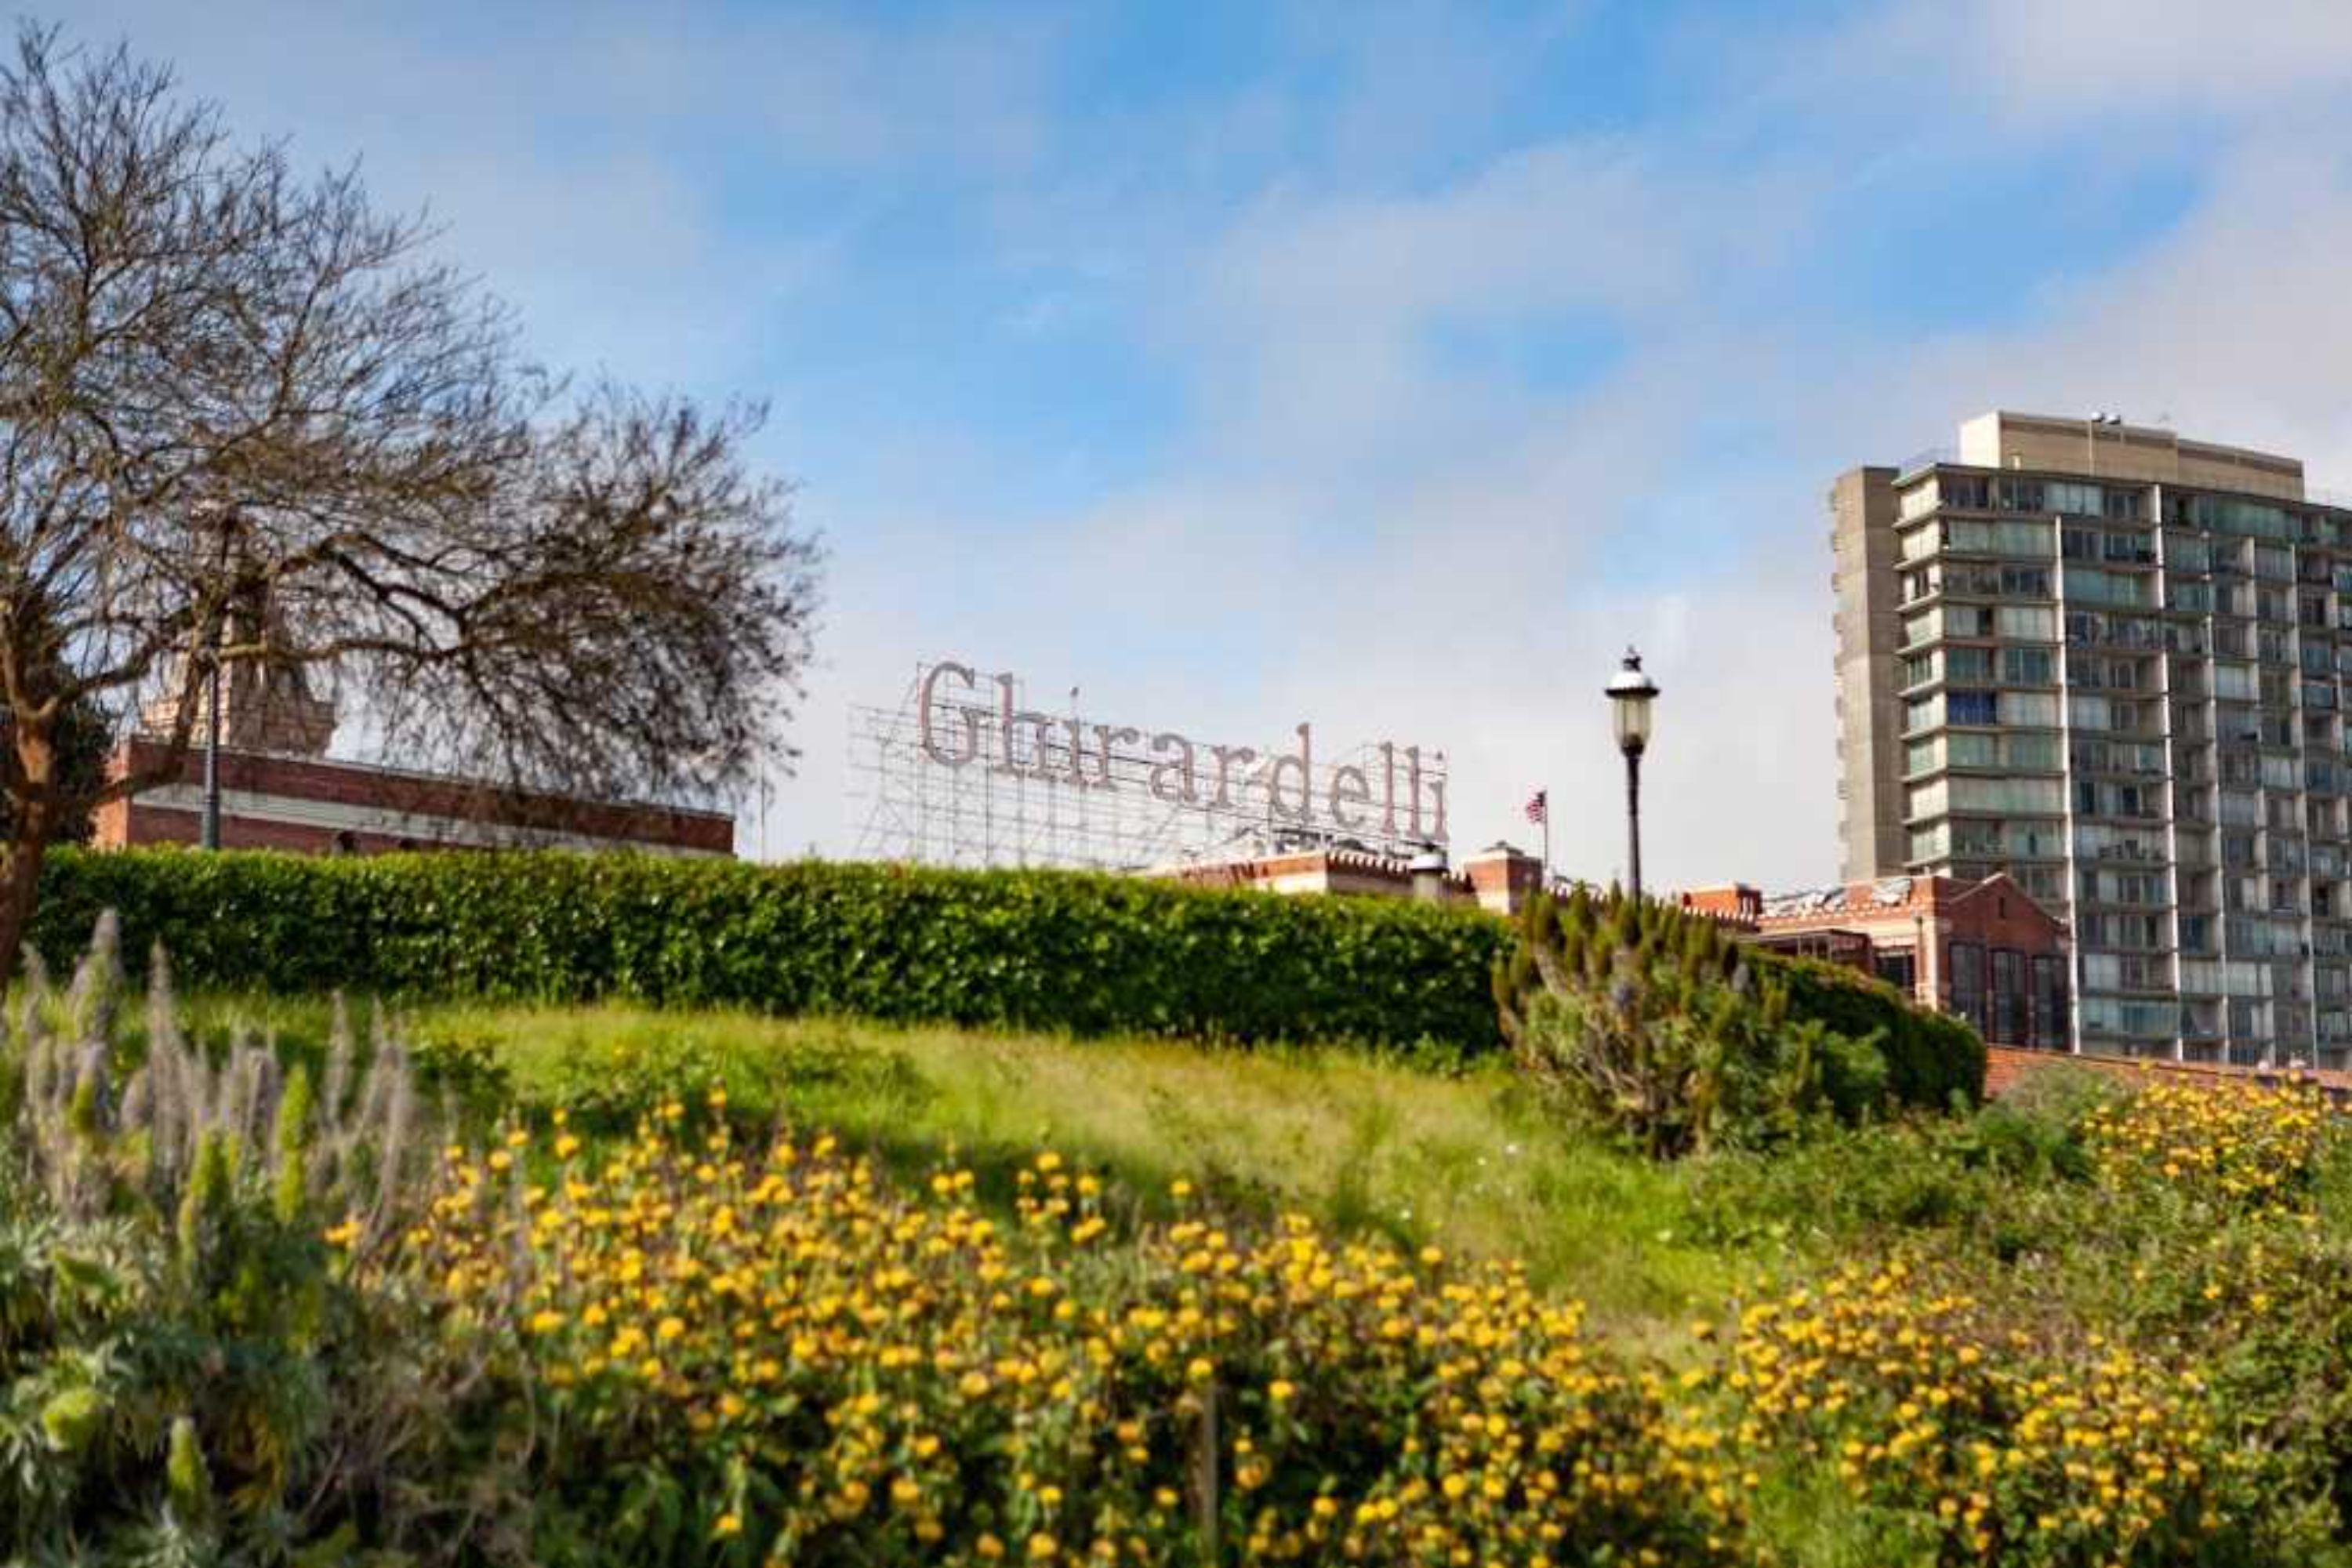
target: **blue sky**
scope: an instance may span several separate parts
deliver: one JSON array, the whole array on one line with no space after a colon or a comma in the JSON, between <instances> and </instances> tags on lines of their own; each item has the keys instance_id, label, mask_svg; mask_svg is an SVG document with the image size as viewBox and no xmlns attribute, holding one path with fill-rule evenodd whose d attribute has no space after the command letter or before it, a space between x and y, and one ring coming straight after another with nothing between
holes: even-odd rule
<instances>
[{"instance_id":1,"label":"blue sky","mask_svg":"<svg viewBox=\"0 0 2352 1568\"><path fill-rule=\"evenodd\" d=\"M917 659L951 654L1194 733L1416 740L1450 752L1460 847L1528 834L1517 805L1548 784L1563 868L1604 878L1618 866L1617 781L1597 688L1631 638L1664 687L1646 811L1654 879L1803 884L1835 875L1834 725L1823 490L1839 469L1949 443L1958 420L1995 405L2069 413L2095 407L2307 458L2315 480L2352 489L2352 315L2340 303L2352 203L2352 7L2338 0L1892 0L1873 4L1181 5L297 5L81 0L63 20L178 62L188 87L320 163L362 157L380 200L436 214L446 248L513 301L549 362L772 407L761 450L834 548L827 621L797 733L805 755L747 848L845 850L844 704L893 699Z\"/></svg>"}]
</instances>

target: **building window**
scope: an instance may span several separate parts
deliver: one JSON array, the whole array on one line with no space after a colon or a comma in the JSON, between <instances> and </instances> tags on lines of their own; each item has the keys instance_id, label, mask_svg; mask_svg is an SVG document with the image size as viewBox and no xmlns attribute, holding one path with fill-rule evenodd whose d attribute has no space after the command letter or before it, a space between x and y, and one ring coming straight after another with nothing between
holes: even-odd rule
<instances>
[{"instance_id":1,"label":"building window","mask_svg":"<svg viewBox=\"0 0 2352 1568\"><path fill-rule=\"evenodd\" d=\"M1990 691L1965 690L1948 690L1945 695L1947 707L1947 721L1955 724L1991 725L1998 721L1997 694Z\"/></svg>"},{"instance_id":2,"label":"building window","mask_svg":"<svg viewBox=\"0 0 2352 1568\"><path fill-rule=\"evenodd\" d=\"M1874 954L1873 968L1876 977L1897 988L1907 997L1916 995L1916 960L1914 952L1880 950Z\"/></svg>"},{"instance_id":3,"label":"building window","mask_svg":"<svg viewBox=\"0 0 2352 1568\"><path fill-rule=\"evenodd\" d=\"M2054 955L2039 955L2032 961L2033 982L2030 1045L2046 1048L2064 1048L2068 1044L2068 1011L2066 977L2063 959Z\"/></svg>"},{"instance_id":4,"label":"building window","mask_svg":"<svg viewBox=\"0 0 2352 1568\"><path fill-rule=\"evenodd\" d=\"M1972 647L1954 647L1945 650L1941 673L1948 681L1989 682L1994 679L1995 663L1992 649Z\"/></svg>"},{"instance_id":5,"label":"building window","mask_svg":"<svg viewBox=\"0 0 2352 1568\"><path fill-rule=\"evenodd\" d=\"M1984 949L1978 943L1953 942L1947 948L1951 973L1951 1011L1968 1021L1981 1035L1990 1038L1986 1007Z\"/></svg>"},{"instance_id":6,"label":"building window","mask_svg":"<svg viewBox=\"0 0 2352 1568\"><path fill-rule=\"evenodd\" d=\"M2048 685L2054 681L2054 666L2052 651L2045 648L2011 647L2001 650L2002 668L2001 678L2009 685Z\"/></svg>"},{"instance_id":7,"label":"building window","mask_svg":"<svg viewBox=\"0 0 2352 1568\"><path fill-rule=\"evenodd\" d=\"M2028 1038L2027 1011L2028 1005L2024 964L2019 952L2001 949L1991 953L1992 1002L1990 1032L1986 1037L2006 1044L2021 1044Z\"/></svg>"},{"instance_id":8,"label":"building window","mask_svg":"<svg viewBox=\"0 0 2352 1568\"><path fill-rule=\"evenodd\" d=\"M2001 510L2037 512L2044 510L2044 485L2039 480L2002 479L1994 486L1997 503Z\"/></svg>"}]
</instances>

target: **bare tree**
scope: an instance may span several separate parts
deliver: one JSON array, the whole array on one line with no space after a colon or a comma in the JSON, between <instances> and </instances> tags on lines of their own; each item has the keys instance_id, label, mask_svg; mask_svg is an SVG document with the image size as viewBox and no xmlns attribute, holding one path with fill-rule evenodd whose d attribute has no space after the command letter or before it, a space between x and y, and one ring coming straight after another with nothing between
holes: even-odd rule
<instances>
[{"instance_id":1,"label":"bare tree","mask_svg":"<svg viewBox=\"0 0 2352 1568\"><path fill-rule=\"evenodd\" d=\"M468 277L429 257L421 221L375 212L354 172L297 176L282 146L233 142L215 108L183 97L170 70L116 49L81 52L29 26L0 70L0 785L13 826L0 874L0 975L12 966L33 910L44 847L77 815L179 774L215 671L310 672L360 705L379 745L401 758L573 796L709 795L742 783L782 742L812 628L819 552L791 522L786 487L752 470L743 448L761 419L753 405L711 411L605 384L580 395L522 359L510 314ZM97 711L120 733L161 725L131 770L101 780L59 764L68 717Z\"/></svg>"}]
</instances>

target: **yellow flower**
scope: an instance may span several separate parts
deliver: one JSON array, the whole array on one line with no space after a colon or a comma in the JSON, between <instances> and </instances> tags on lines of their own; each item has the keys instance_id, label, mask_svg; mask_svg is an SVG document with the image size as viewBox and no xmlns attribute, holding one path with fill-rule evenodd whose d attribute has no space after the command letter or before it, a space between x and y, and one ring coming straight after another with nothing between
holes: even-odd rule
<instances>
[{"instance_id":1,"label":"yellow flower","mask_svg":"<svg viewBox=\"0 0 2352 1568\"><path fill-rule=\"evenodd\" d=\"M725 1539L739 1534L742 1528L742 1521L738 1515L730 1511L720 1515L715 1522L712 1532L715 1539Z\"/></svg>"}]
</instances>

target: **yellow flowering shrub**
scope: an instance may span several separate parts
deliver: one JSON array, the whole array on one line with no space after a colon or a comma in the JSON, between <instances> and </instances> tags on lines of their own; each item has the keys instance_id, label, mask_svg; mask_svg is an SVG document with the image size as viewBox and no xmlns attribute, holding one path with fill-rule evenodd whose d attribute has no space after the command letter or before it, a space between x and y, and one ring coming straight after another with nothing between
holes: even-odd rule
<instances>
[{"instance_id":1,"label":"yellow flowering shrub","mask_svg":"<svg viewBox=\"0 0 2352 1568\"><path fill-rule=\"evenodd\" d=\"M2221 1432L2204 1382L2094 1334L2064 1354L2041 1353L2024 1331L2000 1332L1976 1300L1937 1288L1899 1260L1844 1268L1815 1286L1755 1302L1739 1316L1722 1377L1739 1417L1738 1445L1748 1454L1800 1452L1829 1466L1859 1500L1904 1514L1934 1542L1936 1562L2111 1564L2219 1560L2217 1534L2231 1528L2232 1472L2240 1462Z\"/></svg>"},{"instance_id":2,"label":"yellow flowering shrub","mask_svg":"<svg viewBox=\"0 0 2352 1568\"><path fill-rule=\"evenodd\" d=\"M2318 1089L2309 1086L2200 1086L2151 1081L2129 1096L2093 1107L2081 1128L2102 1179L2113 1188L2174 1187L2235 1206L2275 1206L2307 1186L2326 1138L2331 1113Z\"/></svg>"},{"instance_id":3,"label":"yellow flowering shrub","mask_svg":"<svg viewBox=\"0 0 2352 1568\"><path fill-rule=\"evenodd\" d=\"M1743 1550L1740 1488L1720 1433L1654 1376L1621 1369L1587 1341L1576 1306L1538 1296L1516 1268L1337 1242L1300 1217L1247 1236L1194 1217L1118 1239L1096 1181L1045 1152L1022 1172L1013 1222L990 1217L967 1171L943 1171L916 1192L893 1190L824 1139L741 1150L724 1131L689 1136L675 1105L632 1142L536 1158L522 1147L453 1152L448 1188L394 1266L430 1277L454 1319L510 1338L534 1401L529 1474L555 1515L599 1520L595 1553L640 1561L1194 1563L1212 1531L1227 1560L1402 1563L1734 1561Z\"/></svg>"}]
</instances>

